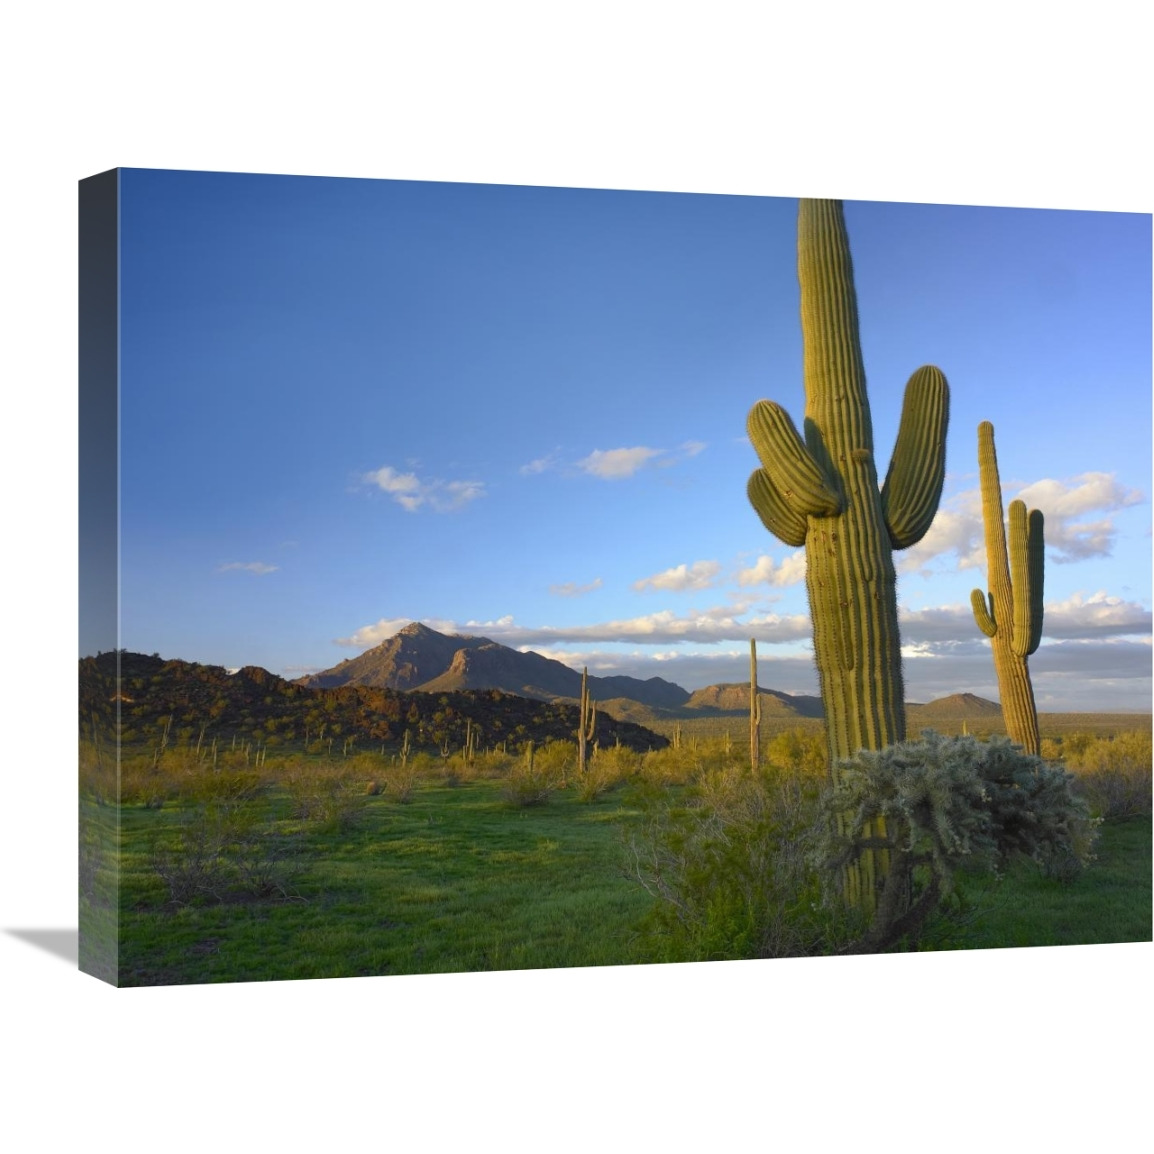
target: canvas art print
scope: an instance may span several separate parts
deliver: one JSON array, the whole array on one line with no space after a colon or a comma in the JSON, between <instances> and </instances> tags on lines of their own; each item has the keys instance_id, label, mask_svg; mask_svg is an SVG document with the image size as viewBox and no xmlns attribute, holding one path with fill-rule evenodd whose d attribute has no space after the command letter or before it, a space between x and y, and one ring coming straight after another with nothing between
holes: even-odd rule
<instances>
[{"instance_id":1,"label":"canvas art print","mask_svg":"<svg viewBox=\"0 0 1154 1154\"><path fill-rule=\"evenodd\" d=\"M81 969L116 985L137 986L1147 941L1151 940L1151 217L1143 214L221 173L116 169L80 182L80 392L79 885Z\"/></svg>"}]
</instances>

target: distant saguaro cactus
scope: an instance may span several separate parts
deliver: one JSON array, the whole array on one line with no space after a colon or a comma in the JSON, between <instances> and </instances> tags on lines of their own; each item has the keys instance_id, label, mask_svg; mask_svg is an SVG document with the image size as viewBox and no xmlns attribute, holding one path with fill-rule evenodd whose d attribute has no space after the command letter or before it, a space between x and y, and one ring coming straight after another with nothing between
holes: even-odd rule
<instances>
[{"instance_id":1,"label":"distant saguaro cactus","mask_svg":"<svg viewBox=\"0 0 1154 1154\"><path fill-rule=\"evenodd\" d=\"M1004 719L1010 739L1031 754L1040 755L1040 739L1035 702L1027 662L1040 643L1043 619L1044 547L1044 517L1038 509L1028 511L1020 499L1009 503L1009 549L1003 517L1002 497L992 423L983 421L978 428L980 481L987 556L988 596L979 589L972 590L971 599L975 620L984 634L990 636Z\"/></svg>"},{"instance_id":2,"label":"distant saguaro cactus","mask_svg":"<svg viewBox=\"0 0 1154 1154\"><path fill-rule=\"evenodd\" d=\"M896 446L884 483L879 490L848 240L841 201L802 199L798 210L798 254L806 403L802 438L784 408L772 401L757 401L749 414L747 429L762 466L751 475L746 492L766 528L790 546L806 546L808 592L814 633L814 646L833 764L863 749L879 750L905 738L905 716L893 552L920 541L936 513L944 478L949 386L941 370L929 365L916 370L907 383ZM886 859L867 850L847 874L847 897L870 904Z\"/></svg>"}]
</instances>

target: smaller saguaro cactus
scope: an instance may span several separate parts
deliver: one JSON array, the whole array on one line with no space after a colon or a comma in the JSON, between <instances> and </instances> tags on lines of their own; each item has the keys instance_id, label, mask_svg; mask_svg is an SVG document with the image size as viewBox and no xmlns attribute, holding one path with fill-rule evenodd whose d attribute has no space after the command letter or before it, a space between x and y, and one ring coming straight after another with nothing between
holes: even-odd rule
<instances>
[{"instance_id":1,"label":"smaller saguaro cactus","mask_svg":"<svg viewBox=\"0 0 1154 1154\"><path fill-rule=\"evenodd\" d=\"M590 699L588 687L587 667L583 669L577 733L578 757L578 773L583 774L587 771L588 755L588 743L593 740L596 728L596 703Z\"/></svg>"},{"instance_id":2,"label":"smaller saguaro cactus","mask_svg":"<svg viewBox=\"0 0 1154 1154\"><path fill-rule=\"evenodd\" d=\"M754 773L758 772L760 767L760 737L761 709L757 678L757 665L756 640L751 637L750 710L750 750L751 768Z\"/></svg>"},{"instance_id":3,"label":"smaller saguaro cactus","mask_svg":"<svg viewBox=\"0 0 1154 1154\"><path fill-rule=\"evenodd\" d=\"M466 719L466 739L463 753L464 761L467 766L472 766L474 762L476 749L475 745L476 737L476 729L473 725L471 719Z\"/></svg>"},{"instance_id":4,"label":"smaller saguaro cactus","mask_svg":"<svg viewBox=\"0 0 1154 1154\"><path fill-rule=\"evenodd\" d=\"M1009 545L1003 520L1001 487L994 441L994 429L990 421L979 424L979 464L988 571L988 593L974 589L970 598L977 625L991 641L1003 715L1010 739L1033 755L1040 754L1040 739L1035 702L1027 662L1040 643L1043 622L1044 520L1040 510L1027 510L1022 500L1009 503Z\"/></svg>"}]
</instances>

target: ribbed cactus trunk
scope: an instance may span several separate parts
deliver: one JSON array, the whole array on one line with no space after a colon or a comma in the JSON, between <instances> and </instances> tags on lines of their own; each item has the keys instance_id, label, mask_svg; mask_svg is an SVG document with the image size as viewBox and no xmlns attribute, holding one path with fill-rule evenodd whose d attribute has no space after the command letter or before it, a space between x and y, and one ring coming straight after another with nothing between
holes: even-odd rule
<instances>
[{"instance_id":1,"label":"ribbed cactus trunk","mask_svg":"<svg viewBox=\"0 0 1154 1154\"><path fill-rule=\"evenodd\" d=\"M760 696L758 691L756 639L751 638L750 712L750 752L751 768L754 774L760 772L761 720Z\"/></svg>"},{"instance_id":2,"label":"ribbed cactus trunk","mask_svg":"<svg viewBox=\"0 0 1154 1154\"><path fill-rule=\"evenodd\" d=\"M1009 505L1009 549L1007 543L993 425L983 421L979 427L979 467L988 570L988 598L978 589L972 590L971 599L975 619L980 629L990 638L1004 719L1010 739L1031 754L1040 754L1040 738L1035 701L1028 666L1028 658L1040 645L1043 617L1044 541L1044 518L1039 510L1028 511L1020 499Z\"/></svg>"},{"instance_id":3,"label":"ribbed cactus trunk","mask_svg":"<svg viewBox=\"0 0 1154 1154\"><path fill-rule=\"evenodd\" d=\"M893 550L908 547L923 537L936 511L944 478L948 386L941 371L929 365L917 370L908 382L897 442L884 486L879 490L850 256L841 202L802 200L799 208L798 255L806 400L803 441L785 410L772 401L759 401L749 414L748 431L762 465L750 478L748 494L765 527L789 545L806 547L807 584L814 634L814 647L833 765L861 749L878 750L905 738L905 717ZM889 862L886 853L866 850L846 874L846 897L869 908ZM866 836L885 836L880 827Z\"/></svg>"},{"instance_id":4,"label":"ribbed cactus trunk","mask_svg":"<svg viewBox=\"0 0 1154 1154\"><path fill-rule=\"evenodd\" d=\"M588 767L588 743L593 740L596 730L596 703L591 700L588 685L587 667L583 669L577 733L577 744L578 748L577 769L579 775L585 774Z\"/></svg>"}]
</instances>

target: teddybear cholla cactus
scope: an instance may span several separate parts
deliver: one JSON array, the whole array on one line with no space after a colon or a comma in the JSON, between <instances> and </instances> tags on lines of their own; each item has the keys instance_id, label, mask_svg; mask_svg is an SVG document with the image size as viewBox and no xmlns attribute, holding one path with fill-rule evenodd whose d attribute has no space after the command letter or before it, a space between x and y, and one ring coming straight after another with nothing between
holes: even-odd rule
<instances>
[{"instance_id":1,"label":"teddybear cholla cactus","mask_svg":"<svg viewBox=\"0 0 1154 1154\"><path fill-rule=\"evenodd\" d=\"M1043 622L1044 516L1038 509L1027 512L1024 502L1015 499L1009 506L1009 550L1003 518L1001 490L992 424L983 421L979 426L979 464L988 571L988 596L976 588L970 596L977 625L991 640L1004 718L1010 739L1033 755L1040 754L1040 739L1035 702L1027 662L1040 643Z\"/></svg>"},{"instance_id":2,"label":"teddybear cholla cactus","mask_svg":"<svg viewBox=\"0 0 1154 1154\"><path fill-rule=\"evenodd\" d=\"M906 737L893 549L909 548L924 536L936 512L944 478L949 386L940 370L928 365L916 371L907 384L897 442L884 485L879 490L848 243L841 201L801 200L798 221L798 268L804 348L805 419L803 441L786 411L773 401L759 401L749 413L748 432L762 465L750 478L747 494L765 526L789 546L806 546L808 591L814 632L814 645L833 764L861 749L879 750ZM887 860L866 852L846 877L847 897L868 903Z\"/></svg>"}]
</instances>

